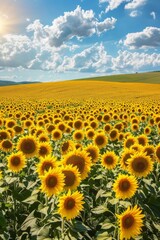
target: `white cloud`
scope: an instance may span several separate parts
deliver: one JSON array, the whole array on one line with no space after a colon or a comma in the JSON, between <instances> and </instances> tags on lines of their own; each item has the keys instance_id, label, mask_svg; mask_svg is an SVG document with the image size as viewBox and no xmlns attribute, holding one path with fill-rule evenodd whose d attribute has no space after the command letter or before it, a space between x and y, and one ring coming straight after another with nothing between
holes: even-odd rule
<instances>
[{"instance_id":1,"label":"white cloud","mask_svg":"<svg viewBox=\"0 0 160 240\"><path fill-rule=\"evenodd\" d=\"M160 47L160 28L154 27L147 27L141 32L131 33L127 34L126 38L124 42L124 45L130 47L131 49L142 48Z\"/></svg>"},{"instance_id":2,"label":"white cloud","mask_svg":"<svg viewBox=\"0 0 160 240\"><path fill-rule=\"evenodd\" d=\"M106 13L107 12L111 10L113 10L120 6L122 3L128 1L126 0L107 0L105 1L109 4L108 5L106 9Z\"/></svg>"},{"instance_id":3,"label":"white cloud","mask_svg":"<svg viewBox=\"0 0 160 240\"><path fill-rule=\"evenodd\" d=\"M146 4L147 0L132 0L132 2L130 2L125 5L125 9L136 9Z\"/></svg>"},{"instance_id":4,"label":"white cloud","mask_svg":"<svg viewBox=\"0 0 160 240\"><path fill-rule=\"evenodd\" d=\"M138 71L146 68L146 69L158 66L160 66L160 54L153 53L153 54L142 53L125 51L119 51L117 57L113 59L113 69L115 69L115 71L125 72L125 70L128 72L134 71Z\"/></svg>"},{"instance_id":5,"label":"white cloud","mask_svg":"<svg viewBox=\"0 0 160 240\"><path fill-rule=\"evenodd\" d=\"M141 15L141 11L135 10L133 11L131 11L129 15L131 17L136 17L140 15Z\"/></svg>"},{"instance_id":6,"label":"white cloud","mask_svg":"<svg viewBox=\"0 0 160 240\"><path fill-rule=\"evenodd\" d=\"M156 17L156 14L153 10L150 14L153 18L155 21Z\"/></svg>"},{"instance_id":7,"label":"white cloud","mask_svg":"<svg viewBox=\"0 0 160 240\"><path fill-rule=\"evenodd\" d=\"M116 20L115 18L107 18L102 22L100 22L95 18L93 10L86 10L88 11L83 10L79 5L74 11L69 12L65 12L64 15L57 18L53 21L51 26L46 26L43 28L48 36L50 46L59 47L68 41L75 37L80 40L81 39L92 36L94 34L99 34L107 31L114 28Z\"/></svg>"}]
</instances>

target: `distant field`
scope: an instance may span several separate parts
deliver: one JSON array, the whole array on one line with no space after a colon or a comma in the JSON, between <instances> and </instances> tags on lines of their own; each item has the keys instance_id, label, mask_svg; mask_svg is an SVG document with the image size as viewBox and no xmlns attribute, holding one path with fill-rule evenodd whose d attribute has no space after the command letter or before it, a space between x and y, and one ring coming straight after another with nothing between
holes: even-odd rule
<instances>
[{"instance_id":1,"label":"distant field","mask_svg":"<svg viewBox=\"0 0 160 240\"><path fill-rule=\"evenodd\" d=\"M85 81L70 81L58 82L42 83L22 85L14 86L0 87L0 99L9 98L20 99L18 98L31 99L57 99L57 101L63 99L73 99L100 98L107 99L109 98L114 99L118 98L123 99L140 99L146 97L150 97L154 96L154 98L160 98L160 84L141 83L123 82L115 82L95 81L87 80Z\"/></svg>"},{"instance_id":2,"label":"distant field","mask_svg":"<svg viewBox=\"0 0 160 240\"><path fill-rule=\"evenodd\" d=\"M118 82L133 82L150 83L155 83L159 84L160 82L160 72L148 72L144 73L140 73L128 74L124 74L108 76L98 77L94 78L80 79L83 80L90 80L101 81Z\"/></svg>"}]
</instances>

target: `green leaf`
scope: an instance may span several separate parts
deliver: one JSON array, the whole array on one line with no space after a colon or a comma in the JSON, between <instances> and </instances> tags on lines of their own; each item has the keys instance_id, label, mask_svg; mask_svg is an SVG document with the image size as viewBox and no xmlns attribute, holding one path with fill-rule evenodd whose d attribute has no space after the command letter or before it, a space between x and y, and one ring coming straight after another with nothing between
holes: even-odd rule
<instances>
[{"instance_id":1,"label":"green leaf","mask_svg":"<svg viewBox=\"0 0 160 240\"><path fill-rule=\"evenodd\" d=\"M107 232L105 232L98 234L98 235L96 239L97 240L112 240L112 237L109 237Z\"/></svg>"},{"instance_id":2,"label":"green leaf","mask_svg":"<svg viewBox=\"0 0 160 240\"><path fill-rule=\"evenodd\" d=\"M160 223L158 223L152 222L154 227L160 232Z\"/></svg>"},{"instance_id":3,"label":"green leaf","mask_svg":"<svg viewBox=\"0 0 160 240\"><path fill-rule=\"evenodd\" d=\"M115 225L111 223L107 222L105 223L103 223L101 228L107 230L105 229L109 229L113 227L115 228Z\"/></svg>"},{"instance_id":4,"label":"green leaf","mask_svg":"<svg viewBox=\"0 0 160 240\"><path fill-rule=\"evenodd\" d=\"M108 208L103 205L97 207L93 209L92 208L92 212L95 214L101 214L108 211Z\"/></svg>"},{"instance_id":5,"label":"green leaf","mask_svg":"<svg viewBox=\"0 0 160 240\"><path fill-rule=\"evenodd\" d=\"M73 225L73 229L72 230L76 232L85 232L91 229L80 221L76 221Z\"/></svg>"},{"instance_id":6,"label":"green leaf","mask_svg":"<svg viewBox=\"0 0 160 240\"><path fill-rule=\"evenodd\" d=\"M32 227L36 226L36 218L34 216L34 212L35 210L31 212L22 224L21 228L22 230L26 230L28 227Z\"/></svg>"}]
</instances>

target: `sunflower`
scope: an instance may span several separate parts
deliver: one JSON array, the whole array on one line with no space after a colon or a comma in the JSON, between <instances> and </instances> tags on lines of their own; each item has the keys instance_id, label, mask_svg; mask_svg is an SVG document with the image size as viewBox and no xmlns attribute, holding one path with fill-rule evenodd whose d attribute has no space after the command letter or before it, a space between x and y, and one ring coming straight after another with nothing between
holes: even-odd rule
<instances>
[{"instance_id":1,"label":"sunflower","mask_svg":"<svg viewBox=\"0 0 160 240\"><path fill-rule=\"evenodd\" d=\"M116 165L118 160L118 156L112 151L109 151L102 155L102 160L101 158L102 165L106 168L110 170L114 168L115 168Z\"/></svg>"},{"instance_id":2,"label":"sunflower","mask_svg":"<svg viewBox=\"0 0 160 240\"><path fill-rule=\"evenodd\" d=\"M48 142L49 140L49 138L47 134L43 133L41 133L38 137L38 141L41 142Z\"/></svg>"},{"instance_id":3,"label":"sunflower","mask_svg":"<svg viewBox=\"0 0 160 240\"><path fill-rule=\"evenodd\" d=\"M65 132L66 126L63 122L59 122L57 125L57 129L59 129L62 133Z\"/></svg>"},{"instance_id":4,"label":"sunflower","mask_svg":"<svg viewBox=\"0 0 160 240\"><path fill-rule=\"evenodd\" d=\"M109 114L105 114L104 116L103 114L103 122L107 123L108 122L110 121L111 117Z\"/></svg>"},{"instance_id":5,"label":"sunflower","mask_svg":"<svg viewBox=\"0 0 160 240\"><path fill-rule=\"evenodd\" d=\"M14 172L18 172L22 170L25 167L26 163L26 159L22 152L16 152L18 153L13 153L10 155L9 155L7 159L8 163L8 169L9 169Z\"/></svg>"},{"instance_id":6,"label":"sunflower","mask_svg":"<svg viewBox=\"0 0 160 240\"><path fill-rule=\"evenodd\" d=\"M151 128L148 126L147 125L144 129L144 134L149 135L151 132Z\"/></svg>"},{"instance_id":7,"label":"sunflower","mask_svg":"<svg viewBox=\"0 0 160 240\"><path fill-rule=\"evenodd\" d=\"M68 189L72 190L75 189L79 186L81 179L80 173L79 172L76 166L68 165L62 167L62 172L64 175L64 184L65 182L64 189L66 190L70 190Z\"/></svg>"},{"instance_id":8,"label":"sunflower","mask_svg":"<svg viewBox=\"0 0 160 240\"><path fill-rule=\"evenodd\" d=\"M131 125L131 129L134 133L135 132L139 130L139 125L136 123L135 123Z\"/></svg>"},{"instance_id":9,"label":"sunflower","mask_svg":"<svg viewBox=\"0 0 160 240\"><path fill-rule=\"evenodd\" d=\"M44 157L47 155L51 154L52 150L52 149L51 145L47 142L40 142L38 145L39 148L38 153L39 156Z\"/></svg>"},{"instance_id":10,"label":"sunflower","mask_svg":"<svg viewBox=\"0 0 160 240\"><path fill-rule=\"evenodd\" d=\"M64 155L71 151L73 151L75 147L74 142L70 140L68 140L63 142L62 141L61 147L61 151L62 155Z\"/></svg>"},{"instance_id":11,"label":"sunflower","mask_svg":"<svg viewBox=\"0 0 160 240\"><path fill-rule=\"evenodd\" d=\"M8 139L4 139L0 144L0 149L5 152L9 152L12 151L13 147L13 145L12 141Z\"/></svg>"},{"instance_id":12,"label":"sunflower","mask_svg":"<svg viewBox=\"0 0 160 240\"><path fill-rule=\"evenodd\" d=\"M21 134L22 134L24 129L22 129L24 128L18 125L15 125L13 128L15 132L16 135Z\"/></svg>"},{"instance_id":13,"label":"sunflower","mask_svg":"<svg viewBox=\"0 0 160 240\"><path fill-rule=\"evenodd\" d=\"M108 139L104 132L98 132L100 133L96 133L93 139L94 144L100 148L98 149L100 149L106 146L108 142Z\"/></svg>"},{"instance_id":14,"label":"sunflower","mask_svg":"<svg viewBox=\"0 0 160 240\"><path fill-rule=\"evenodd\" d=\"M142 145L141 145L137 143L133 145L132 145L130 149L132 149L139 152L139 151L143 151L143 149Z\"/></svg>"},{"instance_id":15,"label":"sunflower","mask_svg":"<svg viewBox=\"0 0 160 240\"><path fill-rule=\"evenodd\" d=\"M152 171L153 167L153 163L150 158L150 156L146 156L146 154L142 152L137 152L129 159L128 160L128 171L132 174L138 177L145 177Z\"/></svg>"},{"instance_id":16,"label":"sunflower","mask_svg":"<svg viewBox=\"0 0 160 240\"><path fill-rule=\"evenodd\" d=\"M76 130L73 134L73 139L77 141L79 141L83 140L84 136L84 132L81 130Z\"/></svg>"},{"instance_id":17,"label":"sunflower","mask_svg":"<svg viewBox=\"0 0 160 240\"><path fill-rule=\"evenodd\" d=\"M155 149L156 159L160 164L160 144L158 144Z\"/></svg>"},{"instance_id":18,"label":"sunflower","mask_svg":"<svg viewBox=\"0 0 160 240\"><path fill-rule=\"evenodd\" d=\"M9 139L10 137L10 135L8 131L6 130L0 130L0 141L1 141L5 139Z\"/></svg>"},{"instance_id":19,"label":"sunflower","mask_svg":"<svg viewBox=\"0 0 160 240\"><path fill-rule=\"evenodd\" d=\"M37 171L39 175L39 176L44 175L45 171L47 171L51 168L52 169L56 168L58 166L57 161L58 160L54 157L50 155L44 157L42 157L44 158L40 157L40 161L37 165Z\"/></svg>"},{"instance_id":20,"label":"sunflower","mask_svg":"<svg viewBox=\"0 0 160 240\"><path fill-rule=\"evenodd\" d=\"M109 133L112 128L112 125L108 123L106 125L105 123L104 130L105 132Z\"/></svg>"},{"instance_id":21,"label":"sunflower","mask_svg":"<svg viewBox=\"0 0 160 240\"><path fill-rule=\"evenodd\" d=\"M111 141L113 141L117 140L119 133L117 129L112 129L109 134L109 137Z\"/></svg>"},{"instance_id":22,"label":"sunflower","mask_svg":"<svg viewBox=\"0 0 160 240\"><path fill-rule=\"evenodd\" d=\"M81 150L77 149L73 151L68 153L68 154L64 156L63 163L65 165L67 165L72 164L72 165L77 167L79 172L80 172L82 180L83 179L85 179L87 177L91 167L91 159L85 151L80 149Z\"/></svg>"},{"instance_id":23,"label":"sunflower","mask_svg":"<svg viewBox=\"0 0 160 240\"><path fill-rule=\"evenodd\" d=\"M143 148L143 152L148 156L151 156L149 157L153 160L155 160L155 149L153 145L148 145Z\"/></svg>"},{"instance_id":24,"label":"sunflower","mask_svg":"<svg viewBox=\"0 0 160 240\"><path fill-rule=\"evenodd\" d=\"M86 131L86 135L87 139L88 139L92 140L95 134L95 131L93 129L89 129Z\"/></svg>"},{"instance_id":25,"label":"sunflower","mask_svg":"<svg viewBox=\"0 0 160 240\"><path fill-rule=\"evenodd\" d=\"M64 194L64 195L60 197L58 207L59 207L58 211L61 216L61 217L65 218L64 217L68 220L72 219L78 216L81 210L83 210L83 203L84 205L83 198L84 198L82 194L81 193L77 191L73 193L69 190L67 194L68 195Z\"/></svg>"},{"instance_id":26,"label":"sunflower","mask_svg":"<svg viewBox=\"0 0 160 240\"><path fill-rule=\"evenodd\" d=\"M146 146L148 143L148 139L146 135L144 134L140 135L137 137L137 139L139 144L143 146Z\"/></svg>"},{"instance_id":27,"label":"sunflower","mask_svg":"<svg viewBox=\"0 0 160 240\"><path fill-rule=\"evenodd\" d=\"M48 197L52 196L53 194L56 195L60 193L63 189L64 185L64 176L60 169L60 168L51 169L51 168L43 174L45 175L43 176L41 176L41 191L45 193Z\"/></svg>"},{"instance_id":28,"label":"sunflower","mask_svg":"<svg viewBox=\"0 0 160 240\"><path fill-rule=\"evenodd\" d=\"M95 145L89 144L91 145L89 145L84 149L88 154L89 158L90 156L93 163L94 163L98 161L99 153L99 148Z\"/></svg>"},{"instance_id":29,"label":"sunflower","mask_svg":"<svg viewBox=\"0 0 160 240\"><path fill-rule=\"evenodd\" d=\"M128 136L126 140L124 142L124 146L125 148L129 148L133 145L138 143L136 138L132 136Z\"/></svg>"},{"instance_id":30,"label":"sunflower","mask_svg":"<svg viewBox=\"0 0 160 240\"><path fill-rule=\"evenodd\" d=\"M32 157L36 155L37 155L38 151L38 145L35 138L33 136L29 135L30 136L24 136L21 138L20 139L18 142L17 149L23 153L26 157Z\"/></svg>"},{"instance_id":31,"label":"sunflower","mask_svg":"<svg viewBox=\"0 0 160 240\"><path fill-rule=\"evenodd\" d=\"M120 160L120 164L122 169L127 170L128 170L128 159L132 158L131 157L135 152L135 150L133 149L127 149L129 148L125 149L124 150L121 155Z\"/></svg>"},{"instance_id":32,"label":"sunflower","mask_svg":"<svg viewBox=\"0 0 160 240\"><path fill-rule=\"evenodd\" d=\"M81 119L78 119L74 121L73 126L75 129L79 130L83 128L83 123Z\"/></svg>"},{"instance_id":33,"label":"sunflower","mask_svg":"<svg viewBox=\"0 0 160 240\"><path fill-rule=\"evenodd\" d=\"M117 213L118 221L119 219L120 233L120 239L122 240L127 239L125 240L133 238L134 240L141 232L141 231L143 224L143 219L145 215L141 213L143 212L142 211L137 205L133 207L134 208L128 207L126 211L119 215Z\"/></svg>"},{"instance_id":34,"label":"sunflower","mask_svg":"<svg viewBox=\"0 0 160 240\"><path fill-rule=\"evenodd\" d=\"M58 129L56 129L52 131L52 139L55 141L60 140L62 137L62 131Z\"/></svg>"},{"instance_id":35,"label":"sunflower","mask_svg":"<svg viewBox=\"0 0 160 240\"><path fill-rule=\"evenodd\" d=\"M136 178L134 176L130 176L122 174L121 175L120 173L118 177L113 185L113 189L116 194L116 198L124 199L129 198L131 198L135 193L137 189L138 185Z\"/></svg>"}]
</instances>

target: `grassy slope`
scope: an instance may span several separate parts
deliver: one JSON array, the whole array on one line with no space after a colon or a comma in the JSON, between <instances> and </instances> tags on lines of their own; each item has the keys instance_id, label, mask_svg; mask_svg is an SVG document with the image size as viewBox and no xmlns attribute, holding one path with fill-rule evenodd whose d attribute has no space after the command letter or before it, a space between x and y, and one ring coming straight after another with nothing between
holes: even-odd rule
<instances>
[{"instance_id":1,"label":"grassy slope","mask_svg":"<svg viewBox=\"0 0 160 240\"><path fill-rule=\"evenodd\" d=\"M107 76L97 77L93 78L81 79L83 81L84 80L92 80L101 81L118 82L133 82L150 83L155 83L159 84L160 82L160 72L148 72L144 73L125 74L115 75ZM80 79L76 79L79 80L81 80Z\"/></svg>"}]
</instances>

